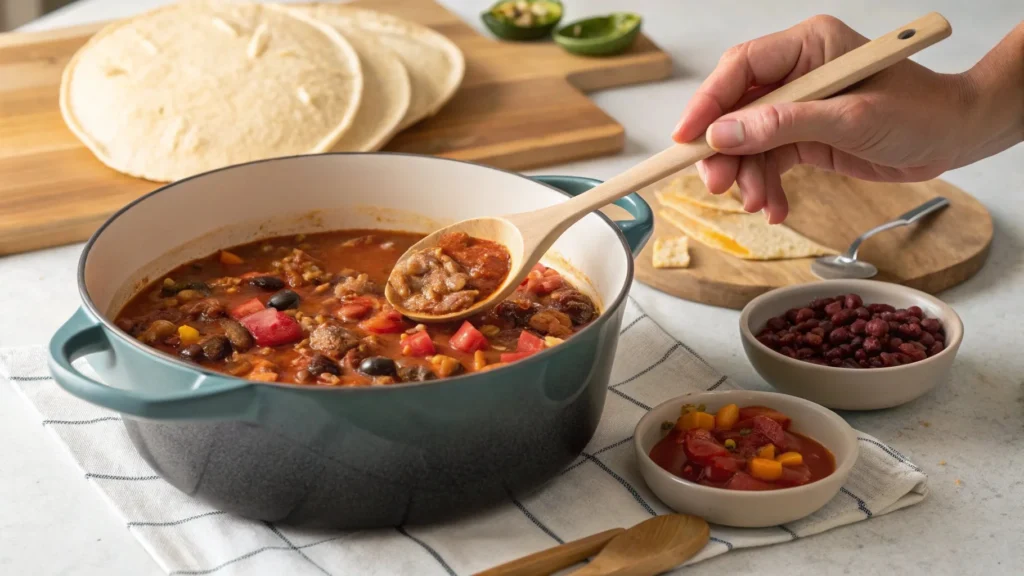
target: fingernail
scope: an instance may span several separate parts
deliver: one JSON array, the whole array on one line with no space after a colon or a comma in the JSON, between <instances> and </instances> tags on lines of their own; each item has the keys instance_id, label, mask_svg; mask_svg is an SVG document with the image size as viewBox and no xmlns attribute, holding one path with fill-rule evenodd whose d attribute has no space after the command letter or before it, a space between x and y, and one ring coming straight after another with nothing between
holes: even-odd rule
<instances>
[{"instance_id":1,"label":"fingernail","mask_svg":"<svg viewBox=\"0 0 1024 576\"><path fill-rule=\"evenodd\" d=\"M716 150L735 147L743 143L745 137L743 125L739 121L733 120L724 120L712 124L707 131L707 137L709 145Z\"/></svg>"},{"instance_id":2,"label":"fingernail","mask_svg":"<svg viewBox=\"0 0 1024 576\"><path fill-rule=\"evenodd\" d=\"M698 172L700 178L704 183L706 187L707 183L704 166L703 165L703 160L696 163L696 168Z\"/></svg>"},{"instance_id":3,"label":"fingernail","mask_svg":"<svg viewBox=\"0 0 1024 576\"><path fill-rule=\"evenodd\" d=\"M770 225L771 221L771 217L766 207L761 212L765 219Z\"/></svg>"}]
</instances>

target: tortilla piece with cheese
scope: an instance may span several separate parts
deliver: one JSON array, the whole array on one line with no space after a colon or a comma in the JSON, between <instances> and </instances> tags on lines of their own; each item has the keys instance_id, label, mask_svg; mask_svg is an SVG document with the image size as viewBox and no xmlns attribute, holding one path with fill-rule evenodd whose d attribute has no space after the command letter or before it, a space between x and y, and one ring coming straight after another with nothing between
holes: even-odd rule
<instances>
[{"instance_id":1,"label":"tortilla piece with cheese","mask_svg":"<svg viewBox=\"0 0 1024 576\"><path fill-rule=\"evenodd\" d=\"M761 214L739 214L723 212L695 206L686 206L681 209L669 208L660 212L663 218L699 242L742 259L753 260L768 260L800 258L836 254L834 250L818 244L782 224L770 225Z\"/></svg>"},{"instance_id":2,"label":"tortilla piece with cheese","mask_svg":"<svg viewBox=\"0 0 1024 576\"><path fill-rule=\"evenodd\" d=\"M671 237L656 238L654 242L652 260L654 268L685 268L689 266L690 262L690 258L688 250L688 236L675 236Z\"/></svg>"},{"instance_id":3,"label":"tortilla piece with cheese","mask_svg":"<svg viewBox=\"0 0 1024 576\"><path fill-rule=\"evenodd\" d=\"M655 192L658 201L664 205L671 206L684 203L732 213L745 213L742 202L740 199L738 187L734 184L723 194L715 195L710 193L704 183L697 175L685 174L673 179L662 188Z\"/></svg>"}]
</instances>

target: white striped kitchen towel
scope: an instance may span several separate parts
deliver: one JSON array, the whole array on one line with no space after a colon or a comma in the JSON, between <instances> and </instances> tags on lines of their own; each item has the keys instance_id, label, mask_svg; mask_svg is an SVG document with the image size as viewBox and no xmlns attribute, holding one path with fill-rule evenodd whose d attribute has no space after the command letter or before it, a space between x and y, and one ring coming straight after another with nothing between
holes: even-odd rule
<instances>
[{"instance_id":1,"label":"white striped kitchen towel","mask_svg":"<svg viewBox=\"0 0 1024 576\"><path fill-rule=\"evenodd\" d=\"M605 411L596 434L579 459L543 488L454 523L347 532L299 529L238 518L196 502L160 479L136 453L118 416L67 394L49 378L42 348L0 349L0 376L10 381L40 415L41 423L69 451L84 472L85 479L106 496L138 540L169 575L414 575L418 576L467 575L539 550L615 527L629 527L653 515L671 512L648 490L636 467L631 439L635 424L650 407L686 392L735 387L685 345L669 336L630 299L625 317ZM921 469L891 447L860 432L860 457L841 493L814 515L788 525L762 529L738 529L713 526L710 544L688 563L700 562L738 548L779 544L894 511L920 502L927 495L926 478Z\"/></svg>"}]
</instances>

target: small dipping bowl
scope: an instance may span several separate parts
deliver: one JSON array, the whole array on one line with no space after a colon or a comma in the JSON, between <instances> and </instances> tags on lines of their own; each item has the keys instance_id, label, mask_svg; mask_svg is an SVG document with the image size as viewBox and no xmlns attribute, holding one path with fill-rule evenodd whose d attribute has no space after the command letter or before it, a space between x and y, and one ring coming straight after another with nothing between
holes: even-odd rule
<instances>
[{"instance_id":1,"label":"small dipping bowl","mask_svg":"<svg viewBox=\"0 0 1024 576\"><path fill-rule=\"evenodd\" d=\"M798 396L832 409L849 410L870 410L894 407L914 400L928 392L947 376L962 341L964 330L962 320L951 307L935 297L913 288L881 281L844 279L815 282L772 290L750 301L741 312L739 329L744 350L755 371L770 385L781 392ZM900 309L918 305L926 316L940 320L945 333L945 349L937 354L920 361L899 366L861 369L824 366L788 357L759 342L755 336L772 317L783 315L790 309L805 307L816 298L832 297L852 293L858 294L866 305L879 303L888 304Z\"/></svg>"},{"instance_id":2,"label":"small dipping bowl","mask_svg":"<svg viewBox=\"0 0 1024 576\"><path fill-rule=\"evenodd\" d=\"M803 399L779 393L739 390L729 390L690 394L674 398L655 407L639 421L635 429L634 446L639 467L645 482L662 502L677 512L699 516L714 524L747 528L775 526L795 521L814 513L834 498L847 479L858 457L859 451L856 432L838 415L824 407ZM664 421L676 421L684 404L705 404L711 414L731 402L741 407L764 406L783 412L792 418L791 430L819 442L835 456L836 470L829 476L801 486L761 491L739 491L696 484L672 474L655 463L649 456L651 450L664 436L661 426Z\"/></svg>"}]
</instances>

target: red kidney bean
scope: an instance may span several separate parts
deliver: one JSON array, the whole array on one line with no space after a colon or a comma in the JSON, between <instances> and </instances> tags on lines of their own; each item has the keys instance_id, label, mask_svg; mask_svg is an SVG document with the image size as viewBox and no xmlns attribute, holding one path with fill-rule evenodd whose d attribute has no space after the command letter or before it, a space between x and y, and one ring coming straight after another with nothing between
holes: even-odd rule
<instances>
[{"instance_id":1,"label":"red kidney bean","mask_svg":"<svg viewBox=\"0 0 1024 576\"><path fill-rule=\"evenodd\" d=\"M834 358L836 359L829 360L829 365L833 367L841 367L843 362L843 360L839 358Z\"/></svg>"},{"instance_id":2,"label":"red kidney bean","mask_svg":"<svg viewBox=\"0 0 1024 576\"><path fill-rule=\"evenodd\" d=\"M779 341L780 345L785 346L792 346L798 338L797 334L787 332L783 335L779 337Z\"/></svg>"},{"instance_id":3,"label":"red kidney bean","mask_svg":"<svg viewBox=\"0 0 1024 576\"><path fill-rule=\"evenodd\" d=\"M815 334L823 338L825 336L826 332L824 328L820 325L818 327L812 328L809 332L809 334Z\"/></svg>"},{"instance_id":4,"label":"red kidney bean","mask_svg":"<svg viewBox=\"0 0 1024 576\"><path fill-rule=\"evenodd\" d=\"M844 309L844 303L840 301L835 301L825 306L824 310L827 315L832 316Z\"/></svg>"},{"instance_id":5,"label":"red kidney bean","mask_svg":"<svg viewBox=\"0 0 1024 576\"><path fill-rule=\"evenodd\" d=\"M816 327L820 324L818 320L813 318L801 322L797 325L797 329L801 332L805 333Z\"/></svg>"},{"instance_id":6,"label":"red kidney bean","mask_svg":"<svg viewBox=\"0 0 1024 576\"><path fill-rule=\"evenodd\" d=\"M848 329L844 327L838 327L829 334L829 342L834 345L842 344L848 341L852 337Z\"/></svg>"},{"instance_id":7,"label":"red kidney bean","mask_svg":"<svg viewBox=\"0 0 1024 576\"><path fill-rule=\"evenodd\" d=\"M779 352L787 356L791 357L795 357L795 352L791 347L787 346L782 346L779 350Z\"/></svg>"},{"instance_id":8,"label":"red kidney bean","mask_svg":"<svg viewBox=\"0 0 1024 576\"><path fill-rule=\"evenodd\" d=\"M859 318L850 325L850 330L853 334L862 335L866 332L867 321L861 318Z\"/></svg>"},{"instance_id":9,"label":"red kidney bean","mask_svg":"<svg viewBox=\"0 0 1024 576\"><path fill-rule=\"evenodd\" d=\"M901 322L894 320L892 320L888 322L890 332L897 332L901 323Z\"/></svg>"},{"instance_id":10,"label":"red kidney bean","mask_svg":"<svg viewBox=\"0 0 1024 576\"><path fill-rule=\"evenodd\" d=\"M824 366L828 363L821 358L815 357L811 357L813 358L808 359L809 362L815 364Z\"/></svg>"},{"instance_id":11,"label":"red kidney bean","mask_svg":"<svg viewBox=\"0 0 1024 576\"><path fill-rule=\"evenodd\" d=\"M868 309L873 313L895 312L895 308L891 305L878 303L868 305Z\"/></svg>"},{"instance_id":12,"label":"red kidney bean","mask_svg":"<svg viewBox=\"0 0 1024 576\"><path fill-rule=\"evenodd\" d=\"M856 313L852 310L843 309L832 315L831 320L832 323L837 326L843 326L852 323L856 318Z\"/></svg>"},{"instance_id":13,"label":"red kidney bean","mask_svg":"<svg viewBox=\"0 0 1024 576\"><path fill-rule=\"evenodd\" d=\"M923 332L919 324L904 323L899 328L899 333L908 339L912 339L916 340L920 338Z\"/></svg>"},{"instance_id":14,"label":"red kidney bean","mask_svg":"<svg viewBox=\"0 0 1024 576\"><path fill-rule=\"evenodd\" d=\"M919 338L919 342L926 347L930 347L936 340L932 334L927 332L923 332Z\"/></svg>"},{"instance_id":15,"label":"red kidney bean","mask_svg":"<svg viewBox=\"0 0 1024 576\"><path fill-rule=\"evenodd\" d=\"M842 351L838 346L829 350L824 354L824 358L827 360L837 359L841 359L843 355Z\"/></svg>"},{"instance_id":16,"label":"red kidney bean","mask_svg":"<svg viewBox=\"0 0 1024 576\"><path fill-rule=\"evenodd\" d=\"M829 320L825 320L820 323L819 326L823 331L823 335L831 332L834 328L833 323Z\"/></svg>"},{"instance_id":17,"label":"red kidney bean","mask_svg":"<svg viewBox=\"0 0 1024 576\"><path fill-rule=\"evenodd\" d=\"M879 318L887 322L894 320L894 312L890 312L886 311L888 312L883 312L879 314Z\"/></svg>"},{"instance_id":18,"label":"red kidney bean","mask_svg":"<svg viewBox=\"0 0 1024 576\"><path fill-rule=\"evenodd\" d=\"M797 312L795 320L796 323L800 323L811 319L815 317L815 312L810 308L802 308Z\"/></svg>"},{"instance_id":19,"label":"red kidney bean","mask_svg":"<svg viewBox=\"0 0 1024 576\"><path fill-rule=\"evenodd\" d=\"M895 353L895 357L900 365L913 363L914 359L908 355L901 353Z\"/></svg>"},{"instance_id":20,"label":"red kidney bean","mask_svg":"<svg viewBox=\"0 0 1024 576\"><path fill-rule=\"evenodd\" d=\"M859 295L855 294L848 294L845 298L845 307L848 309L857 309L863 305L863 300Z\"/></svg>"},{"instance_id":21,"label":"red kidney bean","mask_svg":"<svg viewBox=\"0 0 1024 576\"><path fill-rule=\"evenodd\" d=\"M796 350L796 357L799 359L806 359L814 356L815 352L813 349L805 347Z\"/></svg>"},{"instance_id":22,"label":"red kidney bean","mask_svg":"<svg viewBox=\"0 0 1024 576\"><path fill-rule=\"evenodd\" d=\"M867 360L859 360L858 363L862 368L868 368L872 367L868 362Z\"/></svg>"},{"instance_id":23,"label":"red kidney bean","mask_svg":"<svg viewBox=\"0 0 1024 576\"><path fill-rule=\"evenodd\" d=\"M854 358L858 361L862 362L866 361L868 357L867 352L863 349L857 349L854 354Z\"/></svg>"},{"instance_id":24,"label":"red kidney bean","mask_svg":"<svg viewBox=\"0 0 1024 576\"><path fill-rule=\"evenodd\" d=\"M872 355L877 354L882 351L882 344L878 337L870 336L865 339L863 345L863 349L867 354Z\"/></svg>"},{"instance_id":25,"label":"red kidney bean","mask_svg":"<svg viewBox=\"0 0 1024 576\"><path fill-rule=\"evenodd\" d=\"M856 369L860 369L861 367L859 363L852 359L848 358L842 361L842 367L847 368Z\"/></svg>"},{"instance_id":26,"label":"red kidney bean","mask_svg":"<svg viewBox=\"0 0 1024 576\"><path fill-rule=\"evenodd\" d=\"M880 337L888 333L889 327L888 323L886 321L879 319L874 319L866 323L865 328L866 333L875 337Z\"/></svg>"},{"instance_id":27,"label":"red kidney bean","mask_svg":"<svg viewBox=\"0 0 1024 576\"><path fill-rule=\"evenodd\" d=\"M928 356L933 356L939 353L944 349L944 345L942 341L935 341L929 348L927 352Z\"/></svg>"},{"instance_id":28,"label":"red kidney bean","mask_svg":"<svg viewBox=\"0 0 1024 576\"><path fill-rule=\"evenodd\" d=\"M920 307L916 306L912 306L907 309L908 314L919 319L923 319L924 315L923 311Z\"/></svg>"},{"instance_id":29,"label":"red kidney bean","mask_svg":"<svg viewBox=\"0 0 1024 576\"><path fill-rule=\"evenodd\" d=\"M898 310L893 314L892 319L901 322L901 323L906 322L909 315L906 310Z\"/></svg>"},{"instance_id":30,"label":"red kidney bean","mask_svg":"<svg viewBox=\"0 0 1024 576\"><path fill-rule=\"evenodd\" d=\"M902 339L898 337L891 337L887 343L886 348L890 350L895 350L899 348L903 343Z\"/></svg>"},{"instance_id":31,"label":"red kidney bean","mask_svg":"<svg viewBox=\"0 0 1024 576\"><path fill-rule=\"evenodd\" d=\"M942 332L937 332L939 333L934 333L933 336L937 342L944 342L945 340L945 334Z\"/></svg>"},{"instance_id":32,"label":"red kidney bean","mask_svg":"<svg viewBox=\"0 0 1024 576\"><path fill-rule=\"evenodd\" d=\"M841 353L844 358L853 356L853 348L848 344L842 344L838 347Z\"/></svg>"},{"instance_id":33,"label":"red kidney bean","mask_svg":"<svg viewBox=\"0 0 1024 576\"><path fill-rule=\"evenodd\" d=\"M869 320L871 317L871 313L864 307L860 307L855 309L856 316L859 319Z\"/></svg>"},{"instance_id":34,"label":"red kidney bean","mask_svg":"<svg viewBox=\"0 0 1024 576\"><path fill-rule=\"evenodd\" d=\"M872 356L868 361L869 366L873 368L879 368L884 367L884 364L879 356Z\"/></svg>"},{"instance_id":35,"label":"red kidney bean","mask_svg":"<svg viewBox=\"0 0 1024 576\"><path fill-rule=\"evenodd\" d=\"M892 353L886 352L881 352L880 356L883 366L887 367L891 367L897 365L897 358Z\"/></svg>"},{"instance_id":36,"label":"red kidney bean","mask_svg":"<svg viewBox=\"0 0 1024 576\"><path fill-rule=\"evenodd\" d=\"M779 346L779 339L774 333L770 333L763 335L757 336L757 340L766 346L773 349L777 349Z\"/></svg>"},{"instance_id":37,"label":"red kidney bean","mask_svg":"<svg viewBox=\"0 0 1024 576\"><path fill-rule=\"evenodd\" d=\"M785 315L786 320L790 323L794 323L797 322L796 318L798 313L800 309L794 308L787 311Z\"/></svg>"},{"instance_id":38,"label":"red kidney bean","mask_svg":"<svg viewBox=\"0 0 1024 576\"><path fill-rule=\"evenodd\" d=\"M933 334L939 332L942 328L941 324L937 319L931 318L926 318L921 320L921 327L926 331Z\"/></svg>"},{"instance_id":39,"label":"red kidney bean","mask_svg":"<svg viewBox=\"0 0 1024 576\"><path fill-rule=\"evenodd\" d=\"M915 343L904 343L899 347L899 351L911 358L912 361L918 361L928 357L925 351L913 345Z\"/></svg>"},{"instance_id":40,"label":"red kidney bean","mask_svg":"<svg viewBox=\"0 0 1024 576\"><path fill-rule=\"evenodd\" d=\"M861 348L863 344L863 338L859 336L854 336L849 343L850 347L855 350Z\"/></svg>"},{"instance_id":41,"label":"red kidney bean","mask_svg":"<svg viewBox=\"0 0 1024 576\"><path fill-rule=\"evenodd\" d=\"M835 301L835 298L817 298L812 300L809 307L816 311L822 310L829 304Z\"/></svg>"},{"instance_id":42,"label":"red kidney bean","mask_svg":"<svg viewBox=\"0 0 1024 576\"><path fill-rule=\"evenodd\" d=\"M823 339L821 335L812 332L805 335L803 339L805 345L814 348L820 347L823 343Z\"/></svg>"}]
</instances>

